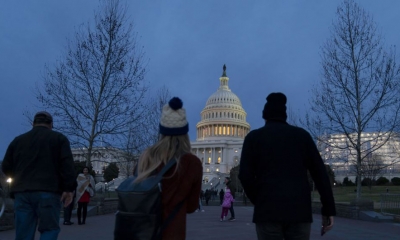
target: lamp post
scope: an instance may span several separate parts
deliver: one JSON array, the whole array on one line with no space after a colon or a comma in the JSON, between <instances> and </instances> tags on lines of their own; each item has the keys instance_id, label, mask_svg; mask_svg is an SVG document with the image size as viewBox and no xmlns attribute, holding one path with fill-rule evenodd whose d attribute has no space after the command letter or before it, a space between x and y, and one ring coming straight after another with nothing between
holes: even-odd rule
<instances>
[{"instance_id":1,"label":"lamp post","mask_svg":"<svg viewBox=\"0 0 400 240\"><path fill-rule=\"evenodd\" d=\"M8 198L10 195L10 187L12 180L12 178L8 178L6 181L8 184L8 192L7 190L8 194Z\"/></svg>"}]
</instances>

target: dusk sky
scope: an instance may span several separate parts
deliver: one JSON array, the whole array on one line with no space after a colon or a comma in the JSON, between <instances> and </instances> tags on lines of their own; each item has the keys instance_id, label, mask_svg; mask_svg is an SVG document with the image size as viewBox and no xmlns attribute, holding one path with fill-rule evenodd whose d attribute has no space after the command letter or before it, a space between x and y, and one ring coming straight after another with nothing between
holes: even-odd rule
<instances>
[{"instance_id":1,"label":"dusk sky","mask_svg":"<svg viewBox=\"0 0 400 240\"><path fill-rule=\"evenodd\" d=\"M188 116L191 141L196 139L196 125L200 120L200 113L205 106L208 97L218 89L223 65L226 63L230 89L241 99L243 107L247 113L247 121L253 129L261 127L264 123L260 115L267 95L272 92L284 92L288 98L288 106L295 112L303 113L309 106L310 91L312 84L321 79L320 48L331 35L330 31L333 23L336 19L336 9L342 1L336 0L265 0L261 1L243 0L159 0L145 1L128 1L129 7L128 12L140 37L138 41L145 51L145 60L148 60L146 81L152 88L151 94L164 85L168 88L172 96L178 96L183 100ZM51 66L65 54L67 38L72 39L76 29L83 23L93 22L93 14L99 4L94 0L80 0L58 1L51 0L29 1L1 0L0 5L0 72L1 76L0 99L0 160L2 159L8 145L14 137L30 129L29 122L23 115L24 110L40 110L34 107L38 104L33 93L36 84L42 82L45 64ZM373 16L387 48L391 45L400 45L400 0L358 0L357 3Z\"/></svg>"}]
</instances>

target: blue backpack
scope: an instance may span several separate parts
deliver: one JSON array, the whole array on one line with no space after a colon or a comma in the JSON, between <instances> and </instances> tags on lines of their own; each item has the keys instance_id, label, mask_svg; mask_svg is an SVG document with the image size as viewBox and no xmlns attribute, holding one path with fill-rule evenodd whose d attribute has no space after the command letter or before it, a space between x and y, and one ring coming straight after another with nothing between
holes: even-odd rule
<instances>
[{"instance_id":1,"label":"blue backpack","mask_svg":"<svg viewBox=\"0 0 400 240\"><path fill-rule=\"evenodd\" d=\"M162 205L161 190L162 192L161 181L163 176L170 168L176 164L176 159L171 159L162 169L159 173L152 175L140 182L133 182L137 177L137 172L131 177L122 182L116 190L118 197L118 210L116 214L114 233L114 239L117 240L133 239L138 240L155 240L162 239L162 232L179 210L183 203L183 201L178 204L164 222L162 220Z\"/></svg>"}]
</instances>

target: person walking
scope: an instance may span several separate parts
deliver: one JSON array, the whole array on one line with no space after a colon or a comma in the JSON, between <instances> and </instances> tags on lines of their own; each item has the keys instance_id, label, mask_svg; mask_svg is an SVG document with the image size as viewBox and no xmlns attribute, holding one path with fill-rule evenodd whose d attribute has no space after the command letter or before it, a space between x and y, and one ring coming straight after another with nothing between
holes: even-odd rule
<instances>
[{"instance_id":1,"label":"person walking","mask_svg":"<svg viewBox=\"0 0 400 240\"><path fill-rule=\"evenodd\" d=\"M93 197L95 192L95 183L94 179L89 173L89 169L88 167L84 167L82 171L83 172L78 175L76 182L77 180L76 197L76 201L78 205L77 211L78 225L83 225L86 223L87 211L87 207L91 197Z\"/></svg>"},{"instance_id":2,"label":"person walking","mask_svg":"<svg viewBox=\"0 0 400 240\"><path fill-rule=\"evenodd\" d=\"M2 170L6 176L13 179L13 183L10 187L11 196L14 200L15 232L16 232L15 239L35 239L36 228L41 233L41 239L57 239L60 230L59 221L62 201L65 207L69 205L72 201L75 181L75 175L73 159L69 140L62 134L53 130L53 118L48 112L42 111L34 114L33 127L30 131L18 136L9 144L2 162Z\"/></svg>"},{"instance_id":3,"label":"person walking","mask_svg":"<svg viewBox=\"0 0 400 240\"><path fill-rule=\"evenodd\" d=\"M322 205L321 209L323 226L322 233L329 231L333 227L336 210L332 190L326 169L318 150L310 134L305 130L287 123L286 105L287 99L283 93L272 93L266 98L267 102L264 107L262 116L265 121L265 125L259 129L253 130L246 136L243 145L240 162L239 177L247 197L254 205L253 222L255 222L258 239L292 239L305 240L310 238L312 215L312 203L307 173L309 172L319 192Z\"/></svg>"},{"instance_id":4,"label":"person walking","mask_svg":"<svg viewBox=\"0 0 400 240\"><path fill-rule=\"evenodd\" d=\"M228 211L231 207L234 201L233 197L229 188L227 187L225 192L224 194L224 198L221 206L222 206L221 216L220 220L221 222L225 220L228 213Z\"/></svg>"},{"instance_id":5,"label":"person walking","mask_svg":"<svg viewBox=\"0 0 400 240\"><path fill-rule=\"evenodd\" d=\"M229 189L231 194L234 200L235 196L235 190L231 183L231 181L230 177L225 177L224 184L225 182L226 188L227 189ZM228 220L231 221L235 221L236 219L235 217L235 213L233 205L233 200L232 202L229 209L231 216Z\"/></svg>"},{"instance_id":6,"label":"person walking","mask_svg":"<svg viewBox=\"0 0 400 240\"><path fill-rule=\"evenodd\" d=\"M204 195L206 198L206 204L208 207L208 201L210 201L211 195L211 190L206 189L206 193L204 193Z\"/></svg>"},{"instance_id":7,"label":"person walking","mask_svg":"<svg viewBox=\"0 0 400 240\"><path fill-rule=\"evenodd\" d=\"M223 189L221 187L219 194L220 200L220 204L221 206L224 198L224 196L225 194Z\"/></svg>"},{"instance_id":8,"label":"person walking","mask_svg":"<svg viewBox=\"0 0 400 240\"><path fill-rule=\"evenodd\" d=\"M174 97L167 104L163 106L159 129L160 136L159 141L142 153L137 166L138 176L135 181L139 182L149 176L154 172L159 172L167 162L172 159L176 159L176 165L166 172L161 183L162 189L162 198L163 222L182 201L183 205L177 211L174 217L165 228L162 233L162 240L184 240L186 237L186 214L194 212L199 206L199 201L202 182L202 164L200 159L191 153L191 147L188 132L189 128L186 118L186 111L180 98Z\"/></svg>"},{"instance_id":9,"label":"person walking","mask_svg":"<svg viewBox=\"0 0 400 240\"><path fill-rule=\"evenodd\" d=\"M205 212L204 207L203 209L202 202L201 198L200 196L199 201L198 210L195 211L197 212L202 211L200 212Z\"/></svg>"}]
</instances>

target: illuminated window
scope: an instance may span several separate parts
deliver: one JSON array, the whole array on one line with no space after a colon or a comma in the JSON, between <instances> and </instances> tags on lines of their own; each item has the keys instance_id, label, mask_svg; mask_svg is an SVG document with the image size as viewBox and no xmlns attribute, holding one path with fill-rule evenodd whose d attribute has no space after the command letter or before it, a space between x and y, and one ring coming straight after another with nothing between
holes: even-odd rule
<instances>
[{"instance_id":1,"label":"illuminated window","mask_svg":"<svg viewBox=\"0 0 400 240\"><path fill-rule=\"evenodd\" d=\"M224 125L223 130L223 135L226 135L226 127Z\"/></svg>"},{"instance_id":2,"label":"illuminated window","mask_svg":"<svg viewBox=\"0 0 400 240\"><path fill-rule=\"evenodd\" d=\"M216 171L219 172L219 168L217 168Z\"/></svg>"},{"instance_id":3,"label":"illuminated window","mask_svg":"<svg viewBox=\"0 0 400 240\"><path fill-rule=\"evenodd\" d=\"M222 127L219 127L219 132L218 132L220 136L222 133Z\"/></svg>"},{"instance_id":4,"label":"illuminated window","mask_svg":"<svg viewBox=\"0 0 400 240\"><path fill-rule=\"evenodd\" d=\"M211 157L208 158L208 163L211 163Z\"/></svg>"},{"instance_id":5,"label":"illuminated window","mask_svg":"<svg viewBox=\"0 0 400 240\"><path fill-rule=\"evenodd\" d=\"M210 172L210 169L208 168L207 167L206 172Z\"/></svg>"},{"instance_id":6,"label":"illuminated window","mask_svg":"<svg viewBox=\"0 0 400 240\"><path fill-rule=\"evenodd\" d=\"M218 157L217 162L220 163L221 163L221 157Z\"/></svg>"}]
</instances>

